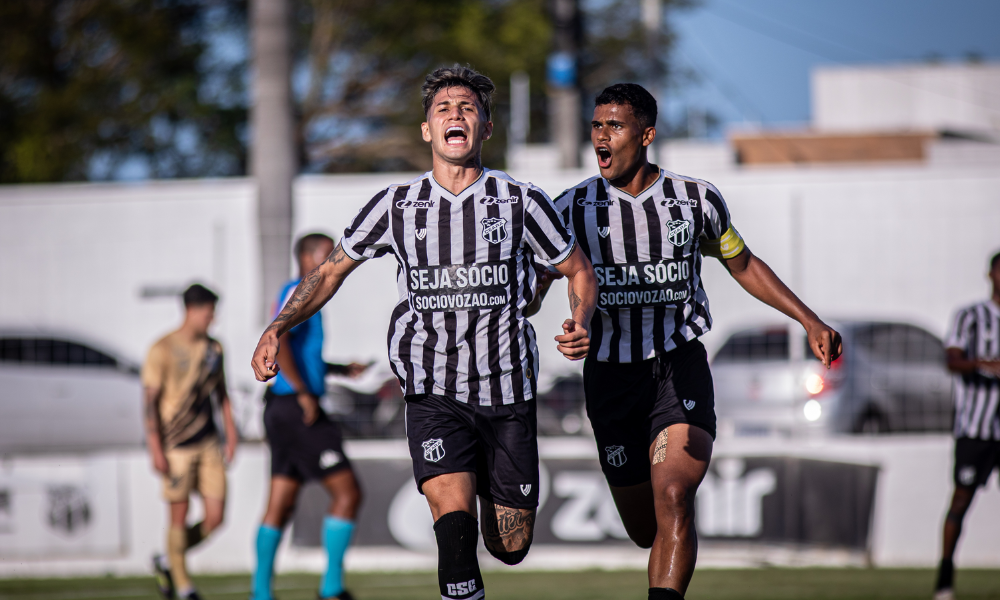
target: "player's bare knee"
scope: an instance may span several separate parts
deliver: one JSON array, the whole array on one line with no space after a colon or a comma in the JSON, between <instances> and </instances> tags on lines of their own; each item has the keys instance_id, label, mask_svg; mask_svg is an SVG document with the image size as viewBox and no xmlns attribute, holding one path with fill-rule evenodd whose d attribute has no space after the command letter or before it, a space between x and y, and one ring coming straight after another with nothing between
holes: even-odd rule
<instances>
[{"instance_id":1,"label":"player's bare knee","mask_svg":"<svg viewBox=\"0 0 1000 600\"><path fill-rule=\"evenodd\" d=\"M656 529L651 530L647 527L641 527L634 524L631 528L626 524L625 529L630 539L639 547L645 549L651 548L655 540L656 533Z\"/></svg>"},{"instance_id":2,"label":"player's bare knee","mask_svg":"<svg viewBox=\"0 0 1000 600\"><path fill-rule=\"evenodd\" d=\"M662 506L671 515L675 517L680 516L686 518L690 515L693 515L694 505L694 499L696 487L688 486L678 482L671 482L662 487L658 492L657 504ZM658 513L658 519L662 517Z\"/></svg>"}]
</instances>

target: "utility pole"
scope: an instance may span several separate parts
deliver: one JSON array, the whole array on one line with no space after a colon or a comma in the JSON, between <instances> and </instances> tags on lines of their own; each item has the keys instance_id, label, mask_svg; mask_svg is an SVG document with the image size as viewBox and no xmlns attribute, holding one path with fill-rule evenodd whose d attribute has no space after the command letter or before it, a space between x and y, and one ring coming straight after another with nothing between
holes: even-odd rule
<instances>
[{"instance_id":1,"label":"utility pole","mask_svg":"<svg viewBox=\"0 0 1000 600\"><path fill-rule=\"evenodd\" d=\"M262 315L265 321L270 317L266 309L270 304L267 300L274 297L289 275L292 216L292 183L297 171L297 161L290 82L291 54L288 0L251 0L252 85L250 167L250 173L257 185L260 250L261 254L263 306Z\"/></svg>"},{"instance_id":2,"label":"utility pole","mask_svg":"<svg viewBox=\"0 0 1000 600\"><path fill-rule=\"evenodd\" d=\"M553 9L555 32L555 48L548 60L548 78L549 120L552 133L552 141L558 149L560 167L565 169L578 168L581 142L581 96L577 72L579 48L582 31L578 0L554 0Z\"/></svg>"},{"instance_id":3,"label":"utility pole","mask_svg":"<svg viewBox=\"0 0 1000 600\"><path fill-rule=\"evenodd\" d=\"M649 67L647 84L648 90L656 99L661 120L666 121L665 106L663 102L664 88L664 75L659 65L661 46L662 0L642 0L641 13L643 28L646 42L645 47L646 63ZM648 161L657 162L656 142L648 148Z\"/></svg>"}]
</instances>

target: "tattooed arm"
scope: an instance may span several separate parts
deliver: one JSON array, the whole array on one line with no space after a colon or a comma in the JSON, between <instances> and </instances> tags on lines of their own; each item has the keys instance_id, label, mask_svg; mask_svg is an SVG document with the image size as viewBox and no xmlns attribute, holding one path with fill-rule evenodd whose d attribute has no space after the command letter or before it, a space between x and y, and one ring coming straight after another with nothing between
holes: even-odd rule
<instances>
[{"instance_id":1,"label":"tattooed arm","mask_svg":"<svg viewBox=\"0 0 1000 600\"><path fill-rule=\"evenodd\" d=\"M162 389L156 388L144 387L144 422L147 444L151 457L154 469L164 475L169 475L169 466L163 448L161 433L161 422L159 408Z\"/></svg>"},{"instance_id":2,"label":"tattooed arm","mask_svg":"<svg viewBox=\"0 0 1000 600\"><path fill-rule=\"evenodd\" d=\"M309 318L331 299L346 278L360 263L350 258L339 243L332 254L321 264L306 275L299 284L293 294L279 314L263 333L252 358L252 366L258 381L266 381L274 377L279 370L276 360L279 348L279 338L295 326Z\"/></svg>"},{"instance_id":3,"label":"tattooed arm","mask_svg":"<svg viewBox=\"0 0 1000 600\"><path fill-rule=\"evenodd\" d=\"M572 316L563 323L563 335L555 337L559 351L570 360L578 360L586 357L589 349L589 329L592 316L596 307L598 291L596 276L589 260L578 245L566 260L556 266L557 271L568 278L568 297Z\"/></svg>"}]
</instances>

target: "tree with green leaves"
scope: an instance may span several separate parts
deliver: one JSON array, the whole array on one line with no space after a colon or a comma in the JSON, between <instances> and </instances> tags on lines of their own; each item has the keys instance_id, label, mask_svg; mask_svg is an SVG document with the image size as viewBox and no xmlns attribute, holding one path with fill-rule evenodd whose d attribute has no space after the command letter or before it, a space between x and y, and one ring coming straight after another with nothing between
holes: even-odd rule
<instances>
[{"instance_id":1,"label":"tree with green leaves","mask_svg":"<svg viewBox=\"0 0 1000 600\"><path fill-rule=\"evenodd\" d=\"M173 177L242 174L246 152L241 137L247 119L242 87L243 61L217 57L212 43L234 26L245 30L245 6L238 0L30 0L0 4L0 183L22 183L117 178L131 173L141 177Z\"/></svg>"}]
</instances>

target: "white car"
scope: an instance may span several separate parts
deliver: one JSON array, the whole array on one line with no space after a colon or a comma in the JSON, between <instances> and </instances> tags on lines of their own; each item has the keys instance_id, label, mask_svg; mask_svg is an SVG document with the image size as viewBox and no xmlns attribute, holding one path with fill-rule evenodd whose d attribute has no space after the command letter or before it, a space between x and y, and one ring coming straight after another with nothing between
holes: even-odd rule
<instances>
[{"instance_id":1,"label":"white car","mask_svg":"<svg viewBox=\"0 0 1000 600\"><path fill-rule=\"evenodd\" d=\"M139 369L134 363L99 345L76 337L47 332L0 330L0 453L81 451L122 447L137 447L143 444L142 401Z\"/></svg>"},{"instance_id":2,"label":"white car","mask_svg":"<svg viewBox=\"0 0 1000 600\"><path fill-rule=\"evenodd\" d=\"M904 323L851 320L830 324L843 335L844 356L826 370L809 349L804 332L798 324L757 327L732 334L711 360L720 433L746 436L780 434L795 435L822 433L869 433L950 431L952 422L951 377L947 371L942 342L932 334L916 326Z\"/></svg>"}]
</instances>

